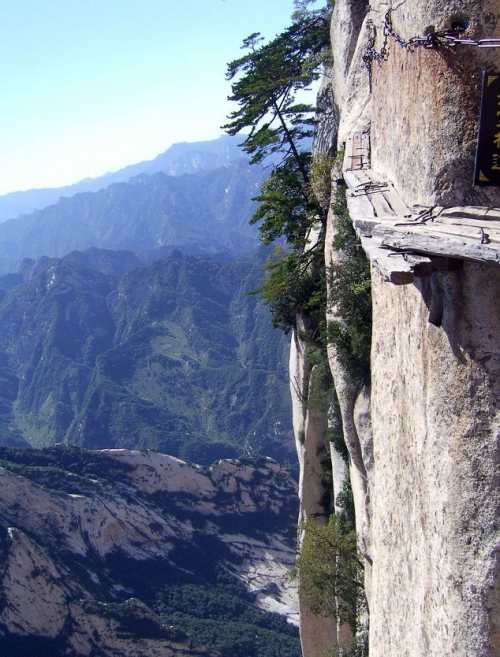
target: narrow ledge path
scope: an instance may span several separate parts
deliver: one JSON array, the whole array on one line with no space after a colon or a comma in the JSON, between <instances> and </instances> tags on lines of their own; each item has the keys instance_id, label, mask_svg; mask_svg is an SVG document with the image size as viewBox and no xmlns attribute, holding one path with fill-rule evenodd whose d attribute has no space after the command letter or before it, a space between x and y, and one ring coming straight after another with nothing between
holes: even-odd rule
<instances>
[{"instance_id":1,"label":"narrow ledge path","mask_svg":"<svg viewBox=\"0 0 500 657\"><path fill-rule=\"evenodd\" d=\"M343 167L343 176L348 188L347 195L347 204L354 228L359 236L364 250L372 264L381 272L385 280L397 285L411 284L416 277L428 277L433 270L447 271L457 268L457 261L468 260L500 266L500 209L474 206L445 208L440 206L416 206L409 208L393 186L370 168L370 143L369 134L353 134L347 141Z\"/></svg>"}]
</instances>

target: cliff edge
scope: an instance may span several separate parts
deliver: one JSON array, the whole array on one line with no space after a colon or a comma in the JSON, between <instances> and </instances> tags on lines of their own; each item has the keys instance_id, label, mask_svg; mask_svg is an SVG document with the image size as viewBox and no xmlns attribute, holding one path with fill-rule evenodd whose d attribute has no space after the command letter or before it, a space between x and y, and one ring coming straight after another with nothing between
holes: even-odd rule
<instances>
[{"instance_id":1,"label":"cliff edge","mask_svg":"<svg viewBox=\"0 0 500 657\"><path fill-rule=\"evenodd\" d=\"M484 72L500 71L500 13L496 0L455 2L407 0L399 3L357 0L337 0L332 19L333 68L327 84L336 125L316 143L316 153L345 150L345 157L332 172L333 200L339 189L346 190L348 210L371 266L373 320L369 386L353 386L333 347L329 347L329 360L341 414L354 499L359 546L364 557L370 657L492 657L500 655L499 512L500 284L500 186L474 184L474 167ZM328 408L313 418L300 404L304 389L293 385L295 424L302 469L301 488L304 514L324 515L325 478L308 462L308 446L316 454L327 449ZM305 614L302 623L302 641L305 657L321 657L332 643L348 655L341 631L331 619L317 618L310 624ZM293 338L292 382L304 379L309 370L298 337ZM325 251L327 269L335 263L336 210L330 209ZM334 460L334 498L343 489ZM329 307L330 320L337 310Z\"/></svg>"}]
</instances>

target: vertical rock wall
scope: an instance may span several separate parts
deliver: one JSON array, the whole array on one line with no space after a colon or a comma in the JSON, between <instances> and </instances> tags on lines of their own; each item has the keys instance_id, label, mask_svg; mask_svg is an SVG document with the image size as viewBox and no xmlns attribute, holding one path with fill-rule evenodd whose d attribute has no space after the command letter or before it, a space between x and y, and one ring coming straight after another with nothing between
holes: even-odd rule
<instances>
[{"instance_id":1,"label":"vertical rock wall","mask_svg":"<svg viewBox=\"0 0 500 657\"><path fill-rule=\"evenodd\" d=\"M374 271L374 319L372 359L372 415L374 442L374 476L372 490L372 524L371 657L414 656L492 657L499 654L498 631L498 565L499 457L500 339L500 269L465 263L464 269L445 275L437 274L415 286L394 287L383 282L379 274ZM434 294L439 294L443 312L439 327L429 321Z\"/></svg>"},{"instance_id":2,"label":"vertical rock wall","mask_svg":"<svg viewBox=\"0 0 500 657\"><path fill-rule=\"evenodd\" d=\"M327 522L332 506L331 496L332 492L331 482L325 478L325 461L328 457L326 435L328 424L328 405L310 403L310 393L315 377L314 366L308 361L306 344L294 333L291 343L290 360L290 380L293 414L293 422L300 470L299 489L299 496L301 504L299 522L299 545L303 542L302 523L309 517L319 523ZM337 643L337 627L333 619L315 615L299 596L300 631L303 654L308 657L324 657L326 651ZM299 322L298 332L305 327Z\"/></svg>"},{"instance_id":3,"label":"vertical rock wall","mask_svg":"<svg viewBox=\"0 0 500 657\"><path fill-rule=\"evenodd\" d=\"M500 205L500 194L497 188L472 188L479 105L483 71L499 70L500 65L499 50L463 46L434 49L418 48L412 53L400 47L394 40L388 39L389 54L386 63L373 66L372 127L373 167L395 183L407 203L455 205ZM374 47L379 51L384 42L383 27L385 13L391 5L394 9L391 17L394 30L405 39L458 25L467 28L464 37L478 39L500 35L500 21L498 0L407 0L399 3L382 0L371 0L369 32L376 36Z\"/></svg>"},{"instance_id":4,"label":"vertical rock wall","mask_svg":"<svg viewBox=\"0 0 500 657\"><path fill-rule=\"evenodd\" d=\"M400 287L384 282L377 270L372 271L373 301L372 387L361 395L348 387L332 351L329 356L347 435L360 541L367 562L367 593L370 605L370 657L494 657L500 655L499 517L500 359L500 268L465 261L448 273L436 271L428 278ZM389 37L387 61L372 64L372 91L363 57L370 42L378 52L384 45L384 15L392 7L392 26L404 39L461 24L470 38L500 37L500 8L497 0L404 0L398 3L379 0L336 0L332 24L334 65L331 81L339 123L337 136L340 146L355 132L370 132L373 170L394 184L407 204L500 206L500 189L472 187L482 72L500 70L500 50L481 50L471 47L406 50ZM314 647L314 627L304 622L305 657L322 654ZM331 216L326 248L326 266L335 257L331 247L335 217ZM310 485L304 469L303 490Z\"/></svg>"}]
</instances>

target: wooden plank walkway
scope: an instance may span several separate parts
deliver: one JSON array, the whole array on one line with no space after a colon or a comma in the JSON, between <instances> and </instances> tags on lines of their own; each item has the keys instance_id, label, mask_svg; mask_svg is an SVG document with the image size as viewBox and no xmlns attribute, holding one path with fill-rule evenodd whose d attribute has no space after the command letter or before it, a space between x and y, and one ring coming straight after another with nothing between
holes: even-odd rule
<instances>
[{"instance_id":1,"label":"wooden plank walkway","mask_svg":"<svg viewBox=\"0 0 500 657\"><path fill-rule=\"evenodd\" d=\"M430 275L433 268L446 269L443 259L467 260L500 265L500 208L474 207L456 207L452 208L416 206L410 209L393 186L371 170L369 136L356 134L347 141L343 170L344 179L348 187L347 202L353 225L361 240L362 245L372 264L380 270L385 279L395 284L409 284L417 277Z\"/></svg>"}]
</instances>

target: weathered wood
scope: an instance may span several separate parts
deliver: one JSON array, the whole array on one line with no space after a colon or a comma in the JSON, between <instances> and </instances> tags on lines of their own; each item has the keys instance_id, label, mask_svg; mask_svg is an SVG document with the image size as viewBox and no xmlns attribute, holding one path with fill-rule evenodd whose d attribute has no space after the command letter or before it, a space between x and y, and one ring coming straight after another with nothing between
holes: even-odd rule
<instances>
[{"instance_id":1,"label":"weathered wood","mask_svg":"<svg viewBox=\"0 0 500 657\"><path fill-rule=\"evenodd\" d=\"M500 249L464 237L447 235L441 232L424 227L418 230L406 229L399 227L391 227L379 224L374 230L373 236L381 241L381 245L400 250L412 250L420 253L473 260L480 262L488 262L500 264Z\"/></svg>"},{"instance_id":2,"label":"weathered wood","mask_svg":"<svg viewBox=\"0 0 500 657\"><path fill-rule=\"evenodd\" d=\"M344 179L348 186L351 194L355 188L362 182L359 176L360 172L356 171L346 170L343 173Z\"/></svg>"},{"instance_id":3,"label":"weathered wood","mask_svg":"<svg viewBox=\"0 0 500 657\"><path fill-rule=\"evenodd\" d=\"M443 210L442 214L443 216L458 217L478 219L486 219L488 220L493 219L500 220L500 208L494 208L478 206L466 206L460 207L447 208Z\"/></svg>"},{"instance_id":4,"label":"weathered wood","mask_svg":"<svg viewBox=\"0 0 500 657\"><path fill-rule=\"evenodd\" d=\"M440 216L438 222L439 224L446 225L450 225L470 227L481 227L485 230L496 232L500 230L500 221L495 220L479 219L481 220L459 217Z\"/></svg>"},{"instance_id":5,"label":"weathered wood","mask_svg":"<svg viewBox=\"0 0 500 657\"><path fill-rule=\"evenodd\" d=\"M369 167L370 157L370 152L369 135L366 133L355 133L347 140L344 161L344 170L361 170Z\"/></svg>"},{"instance_id":6,"label":"weathered wood","mask_svg":"<svg viewBox=\"0 0 500 657\"><path fill-rule=\"evenodd\" d=\"M385 279L396 284L407 284L412 282L416 276L430 276L434 262L440 271L448 271L456 267L459 260L470 260L500 264L500 208L465 206L450 208L423 206L414 206L411 210L393 187L378 174L370 169L369 160L370 153L369 136L356 134L346 143L346 156L344 160L344 178L348 186L347 201L353 225L372 264L380 270Z\"/></svg>"},{"instance_id":7,"label":"weathered wood","mask_svg":"<svg viewBox=\"0 0 500 657\"><path fill-rule=\"evenodd\" d=\"M370 200L374 208L375 213L378 218L384 215L393 215L397 214L393 211L392 207L385 197L384 192L380 191L381 192L376 192L370 195Z\"/></svg>"},{"instance_id":8,"label":"weathered wood","mask_svg":"<svg viewBox=\"0 0 500 657\"><path fill-rule=\"evenodd\" d=\"M412 266L416 277L427 277L431 276L433 268L433 261L429 257L416 254L410 254L404 253L403 257L406 261L406 262Z\"/></svg>"},{"instance_id":9,"label":"weathered wood","mask_svg":"<svg viewBox=\"0 0 500 657\"><path fill-rule=\"evenodd\" d=\"M482 227L477 221L476 225L466 225L459 223L450 223L439 221L429 222L426 227L440 233L447 235L460 236L475 241L496 242L500 243L500 227L496 228L485 224Z\"/></svg>"},{"instance_id":10,"label":"weathered wood","mask_svg":"<svg viewBox=\"0 0 500 657\"><path fill-rule=\"evenodd\" d=\"M394 188L390 185L389 187L390 191L386 194L384 194L387 200L390 204L394 213L400 217L410 217L411 211L409 207L404 202Z\"/></svg>"},{"instance_id":11,"label":"weathered wood","mask_svg":"<svg viewBox=\"0 0 500 657\"><path fill-rule=\"evenodd\" d=\"M406 254L393 252L389 249L381 247L380 242L369 238L361 238L362 247L373 266L379 270L385 280L397 285L411 284L416 276L426 276L430 274L431 268L431 261L429 258L417 256L410 258Z\"/></svg>"},{"instance_id":12,"label":"weathered wood","mask_svg":"<svg viewBox=\"0 0 500 657\"><path fill-rule=\"evenodd\" d=\"M376 217L395 215L401 215L408 218L411 214L411 211L395 190L393 186L389 184L369 169L345 172L345 178L353 197L357 197L362 196L367 198L373 207L373 212Z\"/></svg>"},{"instance_id":13,"label":"weathered wood","mask_svg":"<svg viewBox=\"0 0 500 657\"><path fill-rule=\"evenodd\" d=\"M354 228L359 236L372 237L374 229L380 222L377 217L377 219L353 219L352 221Z\"/></svg>"}]
</instances>

